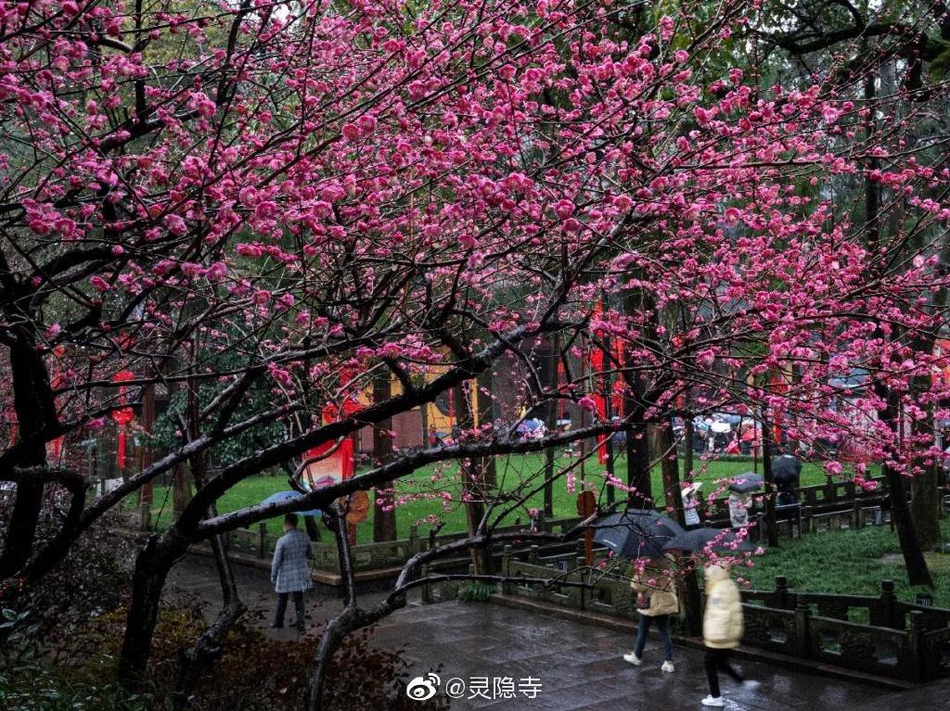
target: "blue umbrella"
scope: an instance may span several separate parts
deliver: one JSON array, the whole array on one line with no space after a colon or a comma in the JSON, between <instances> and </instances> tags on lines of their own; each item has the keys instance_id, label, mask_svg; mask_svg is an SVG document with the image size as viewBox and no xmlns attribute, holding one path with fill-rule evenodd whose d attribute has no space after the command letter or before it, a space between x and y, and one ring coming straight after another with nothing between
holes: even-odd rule
<instances>
[{"instance_id":1,"label":"blue umbrella","mask_svg":"<svg viewBox=\"0 0 950 711\"><path fill-rule=\"evenodd\" d=\"M861 368L851 368L846 374L832 376L829 380L829 384L833 387L841 389L854 390L865 386L870 377L870 373L867 369Z\"/></svg>"},{"instance_id":2,"label":"blue umbrella","mask_svg":"<svg viewBox=\"0 0 950 711\"><path fill-rule=\"evenodd\" d=\"M285 501L289 499L303 498L299 492L291 490L274 493L262 501L261 505L271 504L272 503ZM318 509L294 512L304 516L322 516L322 511Z\"/></svg>"},{"instance_id":3,"label":"blue umbrella","mask_svg":"<svg viewBox=\"0 0 950 711\"><path fill-rule=\"evenodd\" d=\"M743 418L739 414L725 413L720 413L718 412L714 415L721 420L730 424L735 425L739 424Z\"/></svg>"}]
</instances>

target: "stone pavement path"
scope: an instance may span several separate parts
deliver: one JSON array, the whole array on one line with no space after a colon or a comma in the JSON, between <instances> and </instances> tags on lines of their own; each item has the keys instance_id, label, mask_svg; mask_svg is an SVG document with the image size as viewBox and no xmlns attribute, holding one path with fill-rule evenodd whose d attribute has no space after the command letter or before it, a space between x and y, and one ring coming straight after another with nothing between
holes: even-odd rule
<instances>
[{"instance_id":1,"label":"stone pavement path","mask_svg":"<svg viewBox=\"0 0 950 711\"><path fill-rule=\"evenodd\" d=\"M630 634L491 604L460 604L456 602L428 605L411 600L410 605L379 624L372 640L379 648L401 649L415 676L436 670L444 686L451 678L460 679L466 688L462 698L452 701L451 710L487 709L502 711L701 711L700 699L707 694L700 650L676 648L676 672L664 675L659 668L662 658L657 638L646 647L644 665L638 668L625 663L620 656L633 646ZM753 691L736 688L727 678L722 681L728 711L862 711L906 708L923 711L949 708L950 685L944 683L909 692L895 693L870 685L803 674L760 663L745 661L737 664L746 676L763 682L760 689ZM217 582L211 565L192 555L172 572L170 587L205 599L211 614L220 602ZM276 602L265 571L237 568L244 601L260 613L262 626L268 624ZM308 616L317 623L340 609L340 600L311 593L308 597ZM481 688L483 678L491 688L498 678L499 687L473 699L468 697ZM536 698L529 698L528 678L541 681ZM295 638L292 629L270 632L286 639ZM503 693L512 690L505 678L511 680L516 698L502 698Z\"/></svg>"}]
</instances>

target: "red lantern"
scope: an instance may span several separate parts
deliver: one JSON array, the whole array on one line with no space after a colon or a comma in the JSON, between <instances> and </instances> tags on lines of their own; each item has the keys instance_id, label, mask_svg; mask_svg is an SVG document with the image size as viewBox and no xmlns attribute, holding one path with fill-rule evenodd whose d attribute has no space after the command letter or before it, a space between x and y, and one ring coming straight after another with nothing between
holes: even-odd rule
<instances>
[{"instance_id":1,"label":"red lantern","mask_svg":"<svg viewBox=\"0 0 950 711\"><path fill-rule=\"evenodd\" d=\"M361 404L354 398L348 397L343 401L342 414L341 418L340 408L335 403L330 403L325 406L322 411L323 423L328 424L350 416L361 409Z\"/></svg>"},{"instance_id":2,"label":"red lantern","mask_svg":"<svg viewBox=\"0 0 950 711\"><path fill-rule=\"evenodd\" d=\"M125 407L112 411L111 416L118 427L117 446L117 467L120 471L124 471L126 448L126 428L134 418L134 410L130 407ZM119 383L129 381L135 379L135 374L130 371L124 370L115 374L112 381ZM125 403L126 388L120 385L119 392L121 402Z\"/></svg>"}]
</instances>

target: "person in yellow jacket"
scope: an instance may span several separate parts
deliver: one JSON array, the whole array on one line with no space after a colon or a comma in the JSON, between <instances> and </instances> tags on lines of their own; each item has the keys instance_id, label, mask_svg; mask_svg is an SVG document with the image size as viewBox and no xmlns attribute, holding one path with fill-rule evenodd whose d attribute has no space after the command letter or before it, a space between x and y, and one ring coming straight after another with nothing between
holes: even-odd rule
<instances>
[{"instance_id":1,"label":"person in yellow jacket","mask_svg":"<svg viewBox=\"0 0 950 711\"><path fill-rule=\"evenodd\" d=\"M735 681L750 689L758 687L758 682L744 679L729 663L730 650L738 647L743 634L743 614L739 590L726 569L718 564L705 567L706 589L706 604L703 623L703 634L706 651L704 663L710 690L710 694L701 701L702 705L710 707L723 707L724 703L720 690L718 672L723 671Z\"/></svg>"},{"instance_id":2,"label":"person in yellow jacket","mask_svg":"<svg viewBox=\"0 0 950 711\"><path fill-rule=\"evenodd\" d=\"M674 583L669 570L662 566L662 561L650 561L635 573L630 586L638 594L638 609L639 615L637 639L633 651L623 655L625 661L638 666L642 664L642 656L651 623L655 621L664 649L664 661L661 667L662 672L672 673L674 669L673 658L673 648L670 627L670 616L678 613L679 606Z\"/></svg>"}]
</instances>

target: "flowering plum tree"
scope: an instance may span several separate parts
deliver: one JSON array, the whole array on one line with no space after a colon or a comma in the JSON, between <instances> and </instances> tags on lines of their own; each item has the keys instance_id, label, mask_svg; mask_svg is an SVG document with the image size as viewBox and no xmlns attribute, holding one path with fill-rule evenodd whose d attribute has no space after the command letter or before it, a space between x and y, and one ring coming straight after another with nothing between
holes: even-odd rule
<instances>
[{"instance_id":1,"label":"flowering plum tree","mask_svg":"<svg viewBox=\"0 0 950 711\"><path fill-rule=\"evenodd\" d=\"M194 542L301 507L321 507L335 523L343 570L353 584L338 498L386 485L434 462L460 461L465 503L474 505L468 541L411 560L391 597L373 610L361 609L350 587L344 614L330 624L318 650L310 706L319 707L327 662L341 636L399 607L420 565L437 555L506 539L492 533L512 508L496 505L509 493L485 488L479 463L492 456L552 448L620 429L642 435L647 424L721 407L792 417L795 438L805 441L851 430L898 474L914 474L916 450L933 444L924 430L911 440L888 428L855 429L836 409L832 376L863 366L899 400L889 404L871 390L857 405L870 413L895 405L916 419L947 396L938 382L911 398L907 383L946 360L910 347L908 338L941 328L945 317L927 295L946 284L936 254L948 215L944 159L904 140L906 121L870 136L861 130L868 112L886 112L814 79L800 85L758 87L753 72L723 64L723 44L756 17L758 2L731 0L656 16L643 4L506 0L415 5L397 0L326 2L152 3L52 1L32 4L3 3L0 92L3 99L0 306L10 371L4 406L15 414L17 437L0 454L2 478L17 484L0 562L2 577L34 581L57 563L90 525L149 482L187 461L195 477L196 493L167 530L152 534L138 554L120 668L125 680L144 672L166 573ZM519 404L530 409L563 400L589 411L585 425L531 439L516 437L516 423L465 417L455 442L398 454L344 482L309 493L303 502L268 504L217 516L215 502L246 478L427 403L500 367L517 374ZM49 464L47 444L95 428L155 384L188 389L175 444L111 491L87 502L84 472ZM869 246L840 200L845 184L863 177L871 157L881 166L867 176L882 186L887 229ZM211 471L206 464L236 439L276 424L284 435ZM598 413L595 383L609 373L626 405L617 423ZM557 377L544 379L526 351L541 340L553 345ZM607 354L593 373L577 366L590 342ZM396 386L367 402L365 395L381 377ZM778 371L795 373L781 393L768 386Z\"/></svg>"}]
</instances>

